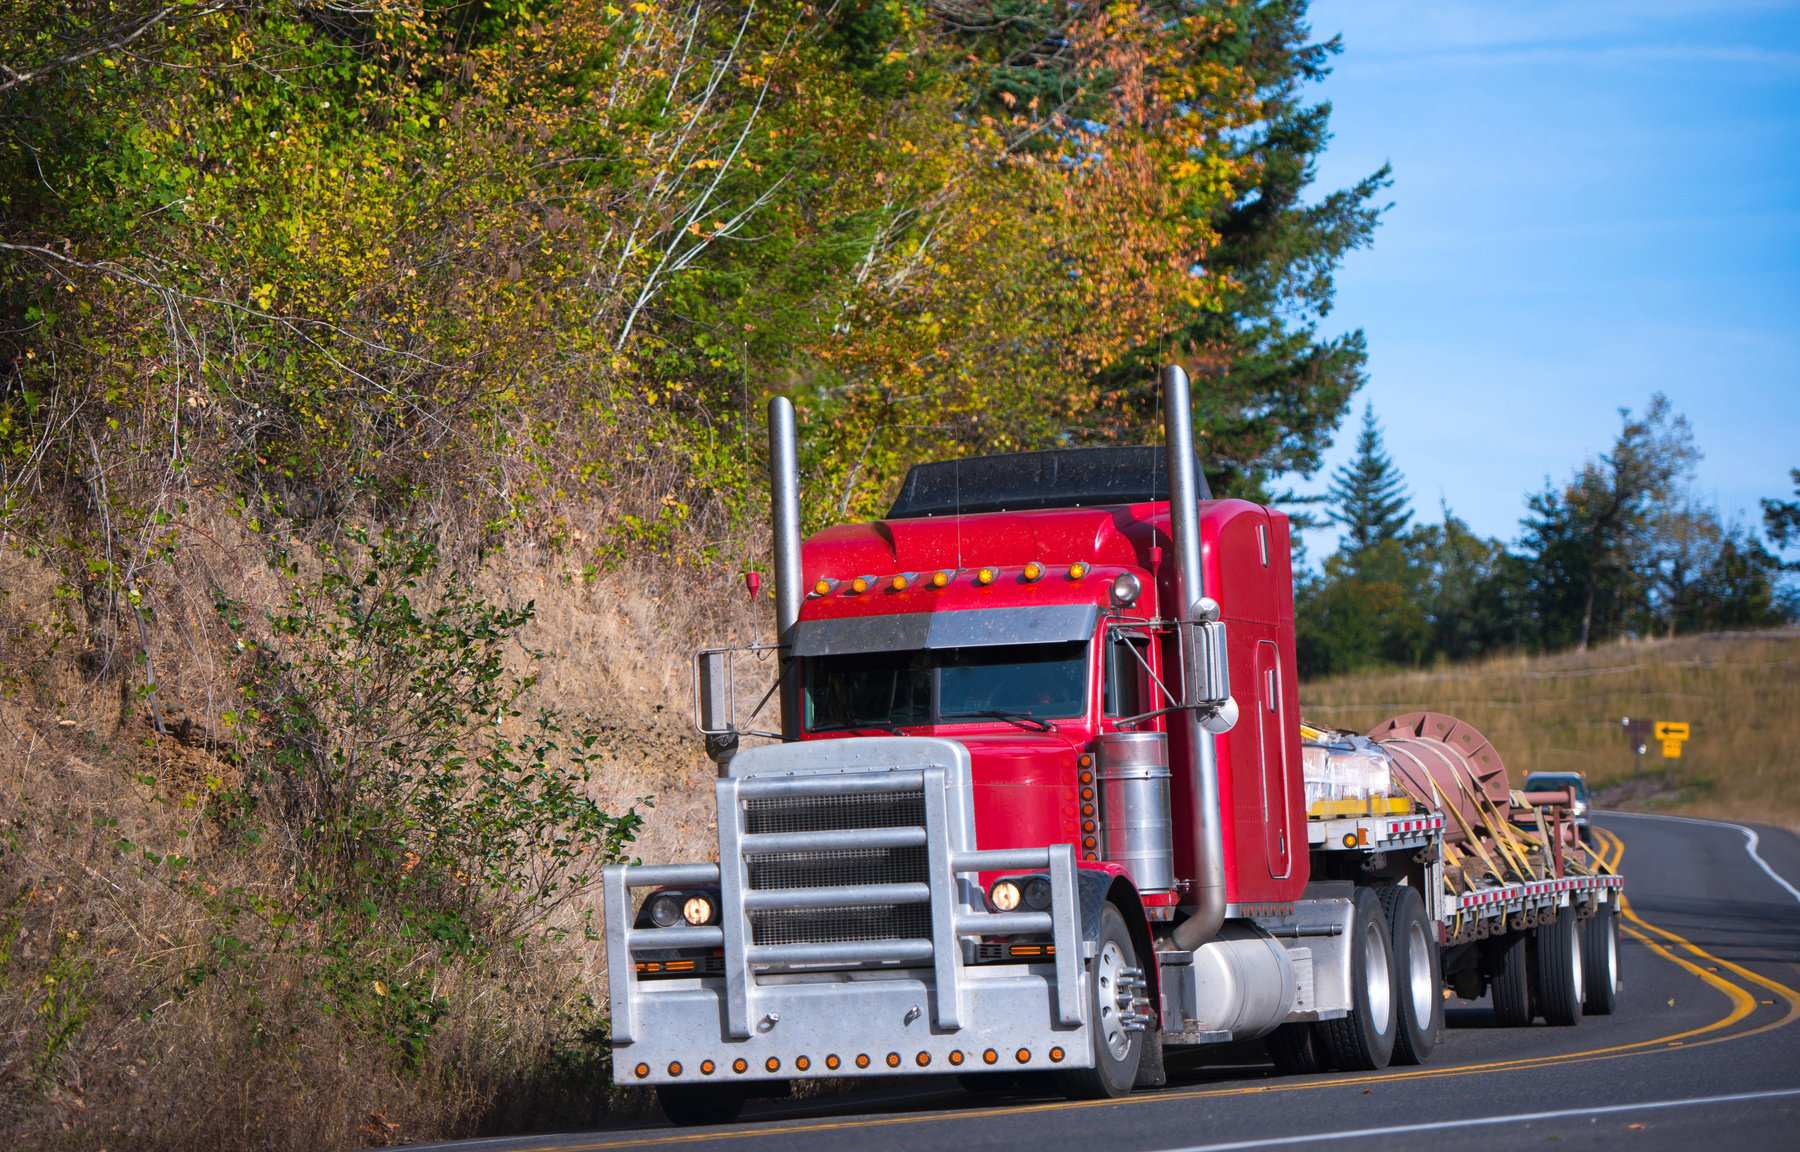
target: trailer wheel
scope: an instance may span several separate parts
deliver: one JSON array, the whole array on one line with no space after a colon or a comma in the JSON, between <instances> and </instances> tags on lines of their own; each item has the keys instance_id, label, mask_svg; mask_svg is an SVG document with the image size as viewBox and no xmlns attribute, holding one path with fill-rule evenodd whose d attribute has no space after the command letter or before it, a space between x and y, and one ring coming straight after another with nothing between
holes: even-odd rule
<instances>
[{"instance_id":1,"label":"trailer wheel","mask_svg":"<svg viewBox=\"0 0 1800 1152\"><path fill-rule=\"evenodd\" d=\"M1443 1029L1442 977L1436 937L1417 889L1403 885L1387 885L1376 889L1389 924L1394 965L1394 996L1397 1007L1397 1028L1393 1059L1396 1064L1415 1065L1427 1062Z\"/></svg>"},{"instance_id":2,"label":"trailer wheel","mask_svg":"<svg viewBox=\"0 0 1800 1152\"><path fill-rule=\"evenodd\" d=\"M1597 1016L1611 1015L1615 1009L1620 980L1618 927L1612 902L1602 904L1581 926L1581 948L1585 990L1583 1009L1585 1014Z\"/></svg>"},{"instance_id":3,"label":"trailer wheel","mask_svg":"<svg viewBox=\"0 0 1800 1152\"><path fill-rule=\"evenodd\" d=\"M1495 939L1491 952L1493 972L1489 983L1494 1011L1501 1025L1507 1027L1521 1027L1530 1025L1535 1015L1531 1002L1531 987L1526 936L1519 931L1509 931Z\"/></svg>"},{"instance_id":4,"label":"trailer wheel","mask_svg":"<svg viewBox=\"0 0 1800 1152\"><path fill-rule=\"evenodd\" d=\"M1093 1068L1060 1070L1055 1074L1065 1095L1075 1099L1119 1098L1132 1092L1141 1059L1144 1032L1129 1027L1126 1018L1140 989L1141 976L1132 937L1119 910L1109 902L1103 906L1094 958L1088 966L1089 1016L1094 1062Z\"/></svg>"},{"instance_id":5,"label":"trailer wheel","mask_svg":"<svg viewBox=\"0 0 1800 1152\"><path fill-rule=\"evenodd\" d=\"M739 1116L746 1098L744 1091L734 1086L699 1084L658 1085L656 1092L659 1105L666 1118L674 1125L683 1127L732 1123Z\"/></svg>"},{"instance_id":6,"label":"trailer wheel","mask_svg":"<svg viewBox=\"0 0 1800 1152\"><path fill-rule=\"evenodd\" d=\"M1325 1071L1327 1059L1313 1023L1299 1022L1280 1025L1267 1038L1267 1048L1278 1075L1309 1075Z\"/></svg>"},{"instance_id":7,"label":"trailer wheel","mask_svg":"<svg viewBox=\"0 0 1800 1152\"><path fill-rule=\"evenodd\" d=\"M1563 907L1552 922L1535 929L1535 980L1539 1009L1547 1023L1554 1026L1572 1026L1580 1023L1584 996L1584 963L1578 943L1575 912L1572 908Z\"/></svg>"},{"instance_id":8,"label":"trailer wheel","mask_svg":"<svg viewBox=\"0 0 1800 1152\"><path fill-rule=\"evenodd\" d=\"M1389 929L1378 897L1367 886L1355 889L1350 937L1352 1007L1347 1017L1319 1023L1319 1030L1332 1063L1343 1071L1376 1070L1386 1066L1392 1057L1397 1029L1392 970L1393 961Z\"/></svg>"}]
</instances>

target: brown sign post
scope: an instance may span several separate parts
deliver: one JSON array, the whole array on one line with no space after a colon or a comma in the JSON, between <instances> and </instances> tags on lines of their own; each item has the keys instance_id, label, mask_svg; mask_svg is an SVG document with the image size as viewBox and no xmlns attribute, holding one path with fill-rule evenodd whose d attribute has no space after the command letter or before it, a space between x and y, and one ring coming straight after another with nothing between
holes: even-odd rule
<instances>
[{"instance_id":1,"label":"brown sign post","mask_svg":"<svg viewBox=\"0 0 1800 1152\"><path fill-rule=\"evenodd\" d=\"M1634 758L1634 775L1642 776L1643 759L1648 750L1649 743L1654 737L1656 722L1649 718L1637 718L1626 716L1621 721L1623 731Z\"/></svg>"}]
</instances>

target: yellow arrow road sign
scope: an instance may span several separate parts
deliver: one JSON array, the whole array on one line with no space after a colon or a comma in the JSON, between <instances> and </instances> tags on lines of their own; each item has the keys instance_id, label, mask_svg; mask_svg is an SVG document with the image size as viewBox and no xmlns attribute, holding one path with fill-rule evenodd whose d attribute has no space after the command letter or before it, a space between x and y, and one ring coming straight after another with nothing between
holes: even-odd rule
<instances>
[{"instance_id":1,"label":"yellow arrow road sign","mask_svg":"<svg viewBox=\"0 0 1800 1152\"><path fill-rule=\"evenodd\" d=\"M1655 724L1654 733L1656 739L1664 741L1680 741L1688 739L1690 734L1688 722L1678 722L1660 721Z\"/></svg>"}]
</instances>

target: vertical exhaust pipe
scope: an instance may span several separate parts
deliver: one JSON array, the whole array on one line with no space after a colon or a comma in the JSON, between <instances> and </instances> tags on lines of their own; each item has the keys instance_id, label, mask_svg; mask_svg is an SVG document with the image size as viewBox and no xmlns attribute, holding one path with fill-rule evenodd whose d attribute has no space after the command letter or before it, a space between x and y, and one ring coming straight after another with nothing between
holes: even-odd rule
<instances>
[{"instance_id":1,"label":"vertical exhaust pipe","mask_svg":"<svg viewBox=\"0 0 1800 1152\"><path fill-rule=\"evenodd\" d=\"M781 648L779 697L783 738L789 740L799 739L799 687L796 664L791 652L804 591L802 586L799 487L795 414L791 401L778 395L769 401L768 414L772 538L776 611L776 642Z\"/></svg>"},{"instance_id":2,"label":"vertical exhaust pipe","mask_svg":"<svg viewBox=\"0 0 1800 1152\"><path fill-rule=\"evenodd\" d=\"M1204 620L1202 601L1205 595L1198 521L1198 492L1188 376L1180 366L1168 365L1161 372L1165 428L1166 469L1170 490L1170 524L1175 564L1173 617L1185 623ZM1195 878L1197 905L1190 916L1173 931L1172 938L1181 950L1195 950L1216 934L1223 922L1226 904L1219 785L1214 734L1203 729L1196 709L1186 708L1176 712L1190 750L1189 763L1190 793L1199 825L1198 863L1200 875ZM1190 697L1195 686L1183 683L1183 699ZM1190 639L1183 633L1180 643L1187 644Z\"/></svg>"}]
</instances>

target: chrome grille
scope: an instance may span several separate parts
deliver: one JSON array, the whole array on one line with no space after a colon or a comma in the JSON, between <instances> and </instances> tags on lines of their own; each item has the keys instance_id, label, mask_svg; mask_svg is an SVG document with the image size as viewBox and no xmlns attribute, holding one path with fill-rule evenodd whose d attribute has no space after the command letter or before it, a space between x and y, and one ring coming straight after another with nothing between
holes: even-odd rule
<instances>
[{"instance_id":1,"label":"chrome grille","mask_svg":"<svg viewBox=\"0 0 1800 1152\"><path fill-rule=\"evenodd\" d=\"M924 796L917 791L866 795L750 798L744 801L744 832L754 834L893 827L919 827L925 824Z\"/></svg>"},{"instance_id":2,"label":"chrome grille","mask_svg":"<svg viewBox=\"0 0 1800 1152\"><path fill-rule=\"evenodd\" d=\"M929 882L928 857L925 847L856 849L810 852L789 852L750 858L747 862L748 888L755 890L768 890L895 882Z\"/></svg>"},{"instance_id":3,"label":"chrome grille","mask_svg":"<svg viewBox=\"0 0 1800 1152\"><path fill-rule=\"evenodd\" d=\"M913 904L834 909L763 911L751 913L752 942L759 945L854 942L930 938L930 905Z\"/></svg>"},{"instance_id":4,"label":"chrome grille","mask_svg":"<svg viewBox=\"0 0 1800 1152\"><path fill-rule=\"evenodd\" d=\"M760 892L896 883L930 883L929 853L923 844L761 852L745 858L745 889ZM925 828L927 818L923 792L916 790L832 793L797 796L750 796L742 801L742 832L762 836L901 828ZM915 902L845 907L749 910L750 943L761 945L855 943L932 938L931 906Z\"/></svg>"}]
</instances>

